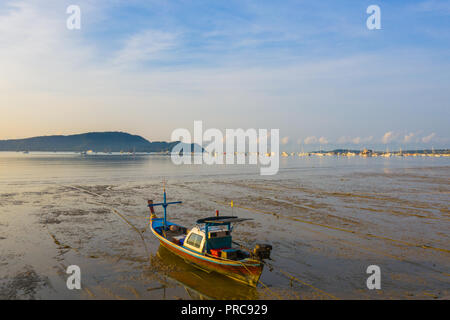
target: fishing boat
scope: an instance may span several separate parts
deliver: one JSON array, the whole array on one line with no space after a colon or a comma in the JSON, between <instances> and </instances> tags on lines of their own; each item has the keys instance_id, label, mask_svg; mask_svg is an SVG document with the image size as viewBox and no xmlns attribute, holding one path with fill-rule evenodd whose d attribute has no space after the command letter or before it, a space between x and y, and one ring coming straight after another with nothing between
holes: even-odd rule
<instances>
[{"instance_id":1,"label":"fishing boat","mask_svg":"<svg viewBox=\"0 0 450 320\"><path fill-rule=\"evenodd\" d=\"M167 220L167 206L173 204L178 204L182 201L167 202L165 189L164 187L163 202L154 204L152 200L148 200L148 205L150 209L150 227L153 234L165 248L194 266L209 273L216 272L232 279L256 288L262 272L264 264L264 259L270 259L271 246L266 244L257 244L252 251L241 250L241 247L234 248L231 234L235 223L246 221L251 219L239 218L235 216L219 216L217 211L215 216L205 218L197 220L195 225L191 230L185 227L174 223ZM162 206L164 210L164 217L157 217L154 210L154 206Z\"/></svg>"}]
</instances>

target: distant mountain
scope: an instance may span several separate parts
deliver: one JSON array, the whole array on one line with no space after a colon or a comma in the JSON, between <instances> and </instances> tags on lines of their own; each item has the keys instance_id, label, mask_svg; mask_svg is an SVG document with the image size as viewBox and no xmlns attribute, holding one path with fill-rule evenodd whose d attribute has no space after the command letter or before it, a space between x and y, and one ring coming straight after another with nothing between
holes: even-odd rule
<instances>
[{"instance_id":1,"label":"distant mountain","mask_svg":"<svg viewBox=\"0 0 450 320\"><path fill-rule=\"evenodd\" d=\"M118 152L122 151L127 152L161 152L170 151L179 142L151 142L138 135L133 135L122 132L93 132L73 135L64 135L42 136L23 139L4 140L0 140L0 151L69 151L78 152L90 150L97 152Z\"/></svg>"}]
</instances>

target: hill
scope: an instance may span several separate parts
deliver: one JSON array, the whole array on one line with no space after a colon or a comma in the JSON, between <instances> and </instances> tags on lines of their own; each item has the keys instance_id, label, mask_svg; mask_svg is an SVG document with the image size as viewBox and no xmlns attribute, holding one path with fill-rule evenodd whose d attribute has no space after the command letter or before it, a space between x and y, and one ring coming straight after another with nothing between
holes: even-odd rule
<instances>
[{"instance_id":1,"label":"hill","mask_svg":"<svg viewBox=\"0 0 450 320\"><path fill-rule=\"evenodd\" d=\"M151 142L138 135L133 135L122 132L93 132L73 135L64 135L42 136L23 139L0 140L0 151L56 151L79 152L89 150L96 152L118 152L122 151L127 152L162 152L169 151L179 142Z\"/></svg>"}]
</instances>

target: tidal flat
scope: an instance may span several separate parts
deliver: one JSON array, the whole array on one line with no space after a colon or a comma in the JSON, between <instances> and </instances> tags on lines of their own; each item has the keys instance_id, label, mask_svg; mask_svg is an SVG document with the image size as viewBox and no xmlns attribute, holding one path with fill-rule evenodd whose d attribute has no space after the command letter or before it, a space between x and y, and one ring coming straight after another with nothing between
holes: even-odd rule
<instances>
[{"instance_id":1,"label":"tidal flat","mask_svg":"<svg viewBox=\"0 0 450 320\"><path fill-rule=\"evenodd\" d=\"M281 159L279 174L272 176L260 176L256 166L174 166L169 157L148 155L96 155L85 157L76 154L48 153L33 153L27 154L3 152L0 156L0 299L450 299L450 160L445 158L324 158L314 157ZM162 200L162 179L166 181L168 201L184 201L168 208L169 219L191 228L197 219L213 215L217 209L223 216L232 214L253 220L237 225L233 234L235 240L250 248L257 242L269 243L273 245L271 267L265 267L258 288L251 288L219 275L198 270L162 248L149 230L149 212L146 204L148 199ZM71 265L78 265L81 270L81 290L68 290L66 269ZM381 290L368 290L366 268L375 264L381 269Z\"/></svg>"}]
</instances>

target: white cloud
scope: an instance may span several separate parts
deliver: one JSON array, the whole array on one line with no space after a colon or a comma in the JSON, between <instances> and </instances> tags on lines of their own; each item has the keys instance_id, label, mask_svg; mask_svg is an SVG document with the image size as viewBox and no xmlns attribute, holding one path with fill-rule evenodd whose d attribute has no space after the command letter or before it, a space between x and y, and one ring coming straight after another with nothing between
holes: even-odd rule
<instances>
[{"instance_id":1,"label":"white cloud","mask_svg":"<svg viewBox=\"0 0 450 320\"><path fill-rule=\"evenodd\" d=\"M361 138L360 137L356 137L351 140L352 142L352 143L356 144L360 144L361 142Z\"/></svg>"},{"instance_id":2,"label":"white cloud","mask_svg":"<svg viewBox=\"0 0 450 320\"><path fill-rule=\"evenodd\" d=\"M340 144L352 143L355 144L361 144L370 142L373 140L373 136L363 137L355 137L341 136L338 140L337 142Z\"/></svg>"},{"instance_id":3,"label":"white cloud","mask_svg":"<svg viewBox=\"0 0 450 320\"><path fill-rule=\"evenodd\" d=\"M394 132L392 131L388 131L390 132L387 132L383 135L382 140L382 141L384 144L388 144L390 142L394 139Z\"/></svg>"},{"instance_id":4,"label":"white cloud","mask_svg":"<svg viewBox=\"0 0 450 320\"><path fill-rule=\"evenodd\" d=\"M138 64L145 61L160 59L164 57L163 53L175 47L177 35L172 33L164 32L156 30L144 30L129 37L125 42L124 46L116 55L113 60L114 63L119 65Z\"/></svg>"},{"instance_id":5,"label":"white cloud","mask_svg":"<svg viewBox=\"0 0 450 320\"><path fill-rule=\"evenodd\" d=\"M372 141L373 140L373 136L368 136L370 137L362 138L361 137L360 143L367 143Z\"/></svg>"},{"instance_id":6,"label":"white cloud","mask_svg":"<svg viewBox=\"0 0 450 320\"><path fill-rule=\"evenodd\" d=\"M312 144L317 142L317 138L314 136L310 136L306 138L305 137L304 142L306 144Z\"/></svg>"},{"instance_id":7,"label":"white cloud","mask_svg":"<svg viewBox=\"0 0 450 320\"><path fill-rule=\"evenodd\" d=\"M427 143L428 143L433 140L436 135L435 133L431 133L431 134L427 136L422 138L422 142Z\"/></svg>"},{"instance_id":8,"label":"white cloud","mask_svg":"<svg viewBox=\"0 0 450 320\"><path fill-rule=\"evenodd\" d=\"M415 135L414 133L410 133L406 135L405 134L403 141L406 143L412 142L413 139Z\"/></svg>"},{"instance_id":9,"label":"white cloud","mask_svg":"<svg viewBox=\"0 0 450 320\"><path fill-rule=\"evenodd\" d=\"M328 140L324 137L320 137L319 139L319 143L322 144L328 144Z\"/></svg>"}]
</instances>

